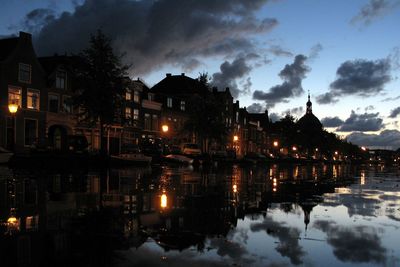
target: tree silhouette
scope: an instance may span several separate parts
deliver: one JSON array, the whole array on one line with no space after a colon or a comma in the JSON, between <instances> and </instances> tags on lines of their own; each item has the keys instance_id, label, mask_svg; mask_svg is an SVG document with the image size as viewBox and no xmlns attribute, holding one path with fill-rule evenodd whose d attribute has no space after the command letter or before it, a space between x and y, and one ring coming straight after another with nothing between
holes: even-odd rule
<instances>
[{"instance_id":1,"label":"tree silhouette","mask_svg":"<svg viewBox=\"0 0 400 267\"><path fill-rule=\"evenodd\" d=\"M77 81L77 87L74 89L78 92L74 98L75 104L81 108L80 116L92 124L99 124L101 137L100 148L102 154L107 154L104 135L106 126L117 122L121 117L121 106L125 92L125 88L123 85L123 77L126 73L128 66L121 64L121 56L114 54L111 44L111 40L98 29L97 34L91 36L88 48L82 51L79 55L78 63L75 69L75 73Z\"/></svg>"}]
</instances>

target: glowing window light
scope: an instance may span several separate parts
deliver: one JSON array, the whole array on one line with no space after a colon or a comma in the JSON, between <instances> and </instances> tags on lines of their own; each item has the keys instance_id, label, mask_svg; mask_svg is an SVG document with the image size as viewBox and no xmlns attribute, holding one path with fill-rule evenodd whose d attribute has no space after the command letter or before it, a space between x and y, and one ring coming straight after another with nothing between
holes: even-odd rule
<instances>
[{"instance_id":1,"label":"glowing window light","mask_svg":"<svg viewBox=\"0 0 400 267\"><path fill-rule=\"evenodd\" d=\"M167 206L167 196L164 192L161 196L161 199L160 204L161 208L166 208Z\"/></svg>"}]
</instances>

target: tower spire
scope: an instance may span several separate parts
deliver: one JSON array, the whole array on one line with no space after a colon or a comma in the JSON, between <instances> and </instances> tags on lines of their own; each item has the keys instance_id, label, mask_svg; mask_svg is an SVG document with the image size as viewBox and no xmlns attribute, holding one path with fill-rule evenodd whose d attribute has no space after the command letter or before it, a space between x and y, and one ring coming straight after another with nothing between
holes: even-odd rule
<instances>
[{"instance_id":1,"label":"tower spire","mask_svg":"<svg viewBox=\"0 0 400 267\"><path fill-rule=\"evenodd\" d=\"M306 113L308 114L312 114L312 102L310 100L310 93L308 89L308 100L306 104Z\"/></svg>"}]
</instances>

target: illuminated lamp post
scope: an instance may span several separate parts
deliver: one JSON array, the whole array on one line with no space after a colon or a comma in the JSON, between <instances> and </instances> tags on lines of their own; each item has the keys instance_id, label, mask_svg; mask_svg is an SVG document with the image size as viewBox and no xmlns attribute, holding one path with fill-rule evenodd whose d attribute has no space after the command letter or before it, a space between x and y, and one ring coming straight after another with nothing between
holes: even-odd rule
<instances>
[{"instance_id":1,"label":"illuminated lamp post","mask_svg":"<svg viewBox=\"0 0 400 267\"><path fill-rule=\"evenodd\" d=\"M234 135L233 138L234 148L235 152L235 156L237 156L238 152L238 143L239 139L238 135Z\"/></svg>"},{"instance_id":2,"label":"illuminated lamp post","mask_svg":"<svg viewBox=\"0 0 400 267\"><path fill-rule=\"evenodd\" d=\"M16 114L18 110L18 104L12 103L11 102L8 106L9 111L12 116L13 120L13 137L12 150L15 150L16 136Z\"/></svg>"},{"instance_id":3,"label":"illuminated lamp post","mask_svg":"<svg viewBox=\"0 0 400 267\"><path fill-rule=\"evenodd\" d=\"M161 128L163 135L163 141L164 145L163 143L164 151L166 146L168 147L169 146L168 142L169 143L168 137L167 135L169 130L169 126L167 124L163 124L161 127Z\"/></svg>"}]
</instances>

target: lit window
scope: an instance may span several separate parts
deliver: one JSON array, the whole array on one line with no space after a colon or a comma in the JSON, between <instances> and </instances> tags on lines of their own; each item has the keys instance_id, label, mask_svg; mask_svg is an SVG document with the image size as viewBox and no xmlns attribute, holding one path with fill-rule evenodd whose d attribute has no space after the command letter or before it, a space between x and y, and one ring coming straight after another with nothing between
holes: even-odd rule
<instances>
[{"instance_id":1,"label":"lit window","mask_svg":"<svg viewBox=\"0 0 400 267\"><path fill-rule=\"evenodd\" d=\"M140 98L139 91L134 91L134 102L135 102L139 103L140 102Z\"/></svg>"},{"instance_id":2,"label":"lit window","mask_svg":"<svg viewBox=\"0 0 400 267\"><path fill-rule=\"evenodd\" d=\"M62 100L63 108L63 112L68 113L72 113L72 98L68 96L63 96L63 102Z\"/></svg>"},{"instance_id":3,"label":"lit window","mask_svg":"<svg viewBox=\"0 0 400 267\"><path fill-rule=\"evenodd\" d=\"M27 64L19 63L19 68L18 79L20 82L27 83L31 83L31 65Z\"/></svg>"},{"instance_id":4,"label":"lit window","mask_svg":"<svg viewBox=\"0 0 400 267\"><path fill-rule=\"evenodd\" d=\"M130 107L126 107L125 110L125 117L128 121L129 120L132 118L132 109Z\"/></svg>"},{"instance_id":5,"label":"lit window","mask_svg":"<svg viewBox=\"0 0 400 267\"><path fill-rule=\"evenodd\" d=\"M56 88L65 89L66 87L66 75L67 75L65 71L58 70L56 73Z\"/></svg>"},{"instance_id":6,"label":"lit window","mask_svg":"<svg viewBox=\"0 0 400 267\"><path fill-rule=\"evenodd\" d=\"M57 113L59 108L59 97L58 95L50 94L48 95L49 109L48 107L49 112L52 112Z\"/></svg>"},{"instance_id":7,"label":"lit window","mask_svg":"<svg viewBox=\"0 0 400 267\"><path fill-rule=\"evenodd\" d=\"M133 112L133 120L139 120L139 109L134 109Z\"/></svg>"},{"instance_id":8,"label":"lit window","mask_svg":"<svg viewBox=\"0 0 400 267\"><path fill-rule=\"evenodd\" d=\"M185 111L185 101L181 101L180 104L180 109L183 111Z\"/></svg>"},{"instance_id":9,"label":"lit window","mask_svg":"<svg viewBox=\"0 0 400 267\"><path fill-rule=\"evenodd\" d=\"M172 98L167 98L167 107L171 108L172 106Z\"/></svg>"},{"instance_id":10,"label":"lit window","mask_svg":"<svg viewBox=\"0 0 400 267\"><path fill-rule=\"evenodd\" d=\"M129 101L130 99L131 101L131 92L129 91L127 91L125 95L125 99Z\"/></svg>"},{"instance_id":11,"label":"lit window","mask_svg":"<svg viewBox=\"0 0 400 267\"><path fill-rule=\"evenodd\" d=\"M31 89L28 89L27 92L27 108L30 109L39 110L40 106L40 91Z\"/></svg>"},{"instance_id":12,"label":"lit window","mask_svg":"<svg viewBox=\"0 0 400 267\"><path fill-rule=\"evenodd\" d=\"M17 87L9 87L8 90L8 104L17 104L20 108L21 106L21 89Z\"/></svg>"}]
</instances>

